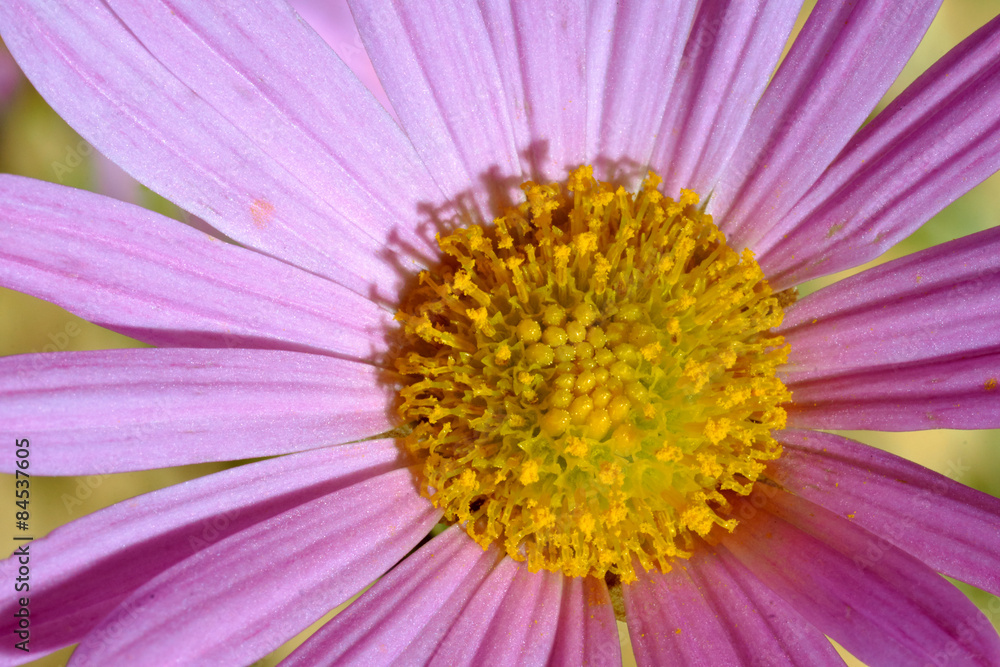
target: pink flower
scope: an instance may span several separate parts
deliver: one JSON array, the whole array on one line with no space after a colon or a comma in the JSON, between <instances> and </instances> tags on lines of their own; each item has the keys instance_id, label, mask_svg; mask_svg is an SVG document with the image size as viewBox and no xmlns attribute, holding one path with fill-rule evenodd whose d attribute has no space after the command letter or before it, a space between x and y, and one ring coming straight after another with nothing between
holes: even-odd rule
<instances>
[{"instance_id":1,"label":"pink flower","mask_svg":"<svg viewBox=\"0 0 1000 667\"><path fill-rule=\"evenodd\" d=\"M14 648L14 602L3 601L1 660L15 665L79 641L74 664L247 664L263 656L375 580L370 590L293 653L288 664L405 663L610 664L620 660L614 612L605 580L530 569L495 546L483 551L457 524L418 548L443 513L418 491L410 459L390 436L399 425L384 367L398 331L393 315L417 271L441 263L433 233L457 217L463 225L493 220L523 181L552 182L588 162L600 178L635 187L649 167L664 176L662 192L699 191L732 248L750 247L775 291L873 259L1000 166L1000 20L994 20L959 45L859 132L860 127L919 42L939 2L820 2L776 74L770 78L799 9L797 2L594 3L585 10L531 3L436 4L356 2L353 15L400 126L304 22L279 1L112 0L66 3L12 0L0 6L2 37L33 84L84 138L143 183L219 230L210 236L123 202L23 178L0 176L0 284L44 299L159 348L18 356L0 360L4 432L30 440L32 475L102 474L202 462L274 457L142 496L77 520L30 545L30 654ZM630 635L641 664L838 663L825 634L869 664L998 664L1000 639L988 620L941 573L1000 595L1000 502L884 452L815 429L995 428L1000 425L997 379L1000 375L1000 233L994 228L878 267L790 304L779 330L792 351L779 375L792 394L781 458L771 461L750 495L721 510L740 524L714 533L667 572L639 569L637 582L621 586ZM17 557L4 561L0 581L16 579Z\"/></svg>"}]
</instances>

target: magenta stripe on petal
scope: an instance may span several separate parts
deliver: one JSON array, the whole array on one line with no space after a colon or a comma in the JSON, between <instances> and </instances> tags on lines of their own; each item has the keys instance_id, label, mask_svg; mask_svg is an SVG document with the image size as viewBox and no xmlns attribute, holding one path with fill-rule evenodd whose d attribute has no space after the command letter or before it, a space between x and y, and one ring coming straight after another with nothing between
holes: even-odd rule
<instances>
[{"instance_id":1,"label":"magenta stripe on petal","mask_svg":"<svg viewBox=\"0 0 1000 667\"><path fill-rule=\"evenodd\" d=\"M1000 121L996 113L1000 100L1000 16L962 42L927 71L857 135L813 188L757 246L761 264L771 283L779 289L816 277L862 264L875 257L916 230L933 215L1000 168Z\"/></svg>"},{"instance_id":2,"label":"magenta stripe on petal","mask_svg":"<svg viewBox=\"0 0 1000 667\"><path fill-rule=\"evenodd\" d=\"M988 666L1000 663L1000 637L984 615L955 587L917 559L862 528L810 502L768 486L758 485L751 498L738 500L733 513L744 520L731 536L723 536L722 543L761 581L789 603L802 617L867 664L916 665L950 663Z\"/></svg>"},{"instance_id":3,"label":"magenta stripe on petal","mask_svg":"<svg viewBox=\"0 0 1000 667\"><path fill-rule=\"evenodd\" d=\"M479 8L472 2L443 5L435 3L389 3L376 0L353 0L350 4L361 35L374 66L405 131L435 180L456 204L477 206L483 221L490 222L498 212L492 204L494 198L509 199L522 179L514 131L508 112L508 105L490 38Z\"/></svg>"},{"instance_id":4,"label":"magenta stripe on petal","mask_svg":"<svg viewBox=\"0 0 1000 667\"><path fill-rule=\"evenodd\" d=\"M48 537L31 543L31 609L33 616L30 654L13 649L13 642L0 643L0 662L18 665L79 641L134 590L173 565L224 538L318 498L407 464L394 441L384 440L314 451L253 463L140 496L83 517L54 530ZM0 631L12 637L14 619L12 601L0 611ZM2 561L0 573L11 579L18 566L16 558ZM105 622L130 622L133 616L129 608L124 608ZM100 483L100 477L92 477L80 483Z\"/></svg>"},{"instance_id":5,"label":"magenta stripe on petal","mask_svg":"<svg viewBox=\"0 0 1000 667\"><path fill-rule=\"evenodd\" d=\"M0 4L4 40L34 85L59 114L99 150L141 182L243 244L329 278L366 297L375 292L385 299L394 299L413 263L404 248L386 248L386 235L363 228L323 201L301 180L159 62L103 2L48 3L37 0L16 0ZM391 122L375 101L344 65L339 63L318 36L298 24L285 5L284 11L297 29L306 33L346 80L340 104L350 111L368 107ZM245 88L260 104L253 85L245 81ZM382 160L387 156L376 146L369 151ZM288 58L307 58L311 53L297 51ZM290 131L284 121L274 132ZM260 85L283 85L272 80ZM247 49L253 43L245 36Z\"/></svg>"},{"instance_id":6,"label":"magenta stripe on petal","mask_svg":"<svg viewBox=\"0 0 1000 667\"><path fill-rule=\"evenodd\" d=\"M791 384L824 379L857 372L891 372L901 365L914 369L916 363L957 360L962 356L990 355L1000 347L1000 297L1000 228L993 228L889 262L817 291L785 310L785 320L779 329L791 346L788 364L781 371L782 379ZM984 375L980 380L984 387L991 377Z\"/></svg>"},{"instance_id":7,"label":"magenta stripe on petal","mask_svg":"<svg viewBox=\"0 0 1000 667\"><path fill-rule=\"evenodd\" d=\"M853 136L907 62L936 13L942 0L913 0L902 5L896 0L872 0L868 2L847 2L843 0L820 0L754 111L743 138L715 188L708 207L734 248L755 247L756 242L787 213L815 182Z\"/></svg>"},{"instance_id":8,"label":"magenta stripe on petal","mask_svg":"<svg viewBox=\"0 0 1000 667\"><path fill-rule=\"evenodd\" d=\"M79 665L161 665L165 655L176 664L248 664L266 655L395 565L430 529L442 514L416 492L412 470L404 469L383 474L310 501L218 541L168 569L133 592L82 641L73 658Z\"/></svg>"},{"instance_id":9,"label":"magenta stripe on petal","mask_svg":"<svg viewBox=\"0 0 1000 667\"><path fill-rule=\"evenodd\" d=\"M253 350L130 349L0 357L0 419L12 432L28 434L41 445L32 455L32 470L43 475L101 474L275 455L357 440L385 432L396 426L392 390L380 377L381 371L369 365L300 353Z\"/></svg>"},{"instance_id":10,"label":"magenta stripe on petal","mask_svg":"<svg viewBox=\"0 0 1000 667\"><path fill-rule=\"evenodd\" d=\"M607 586L603 580L593 577L568 577L564 579L559 622L551 655L547 664L553 667L575 667L579 665L591 665L600 667L621 664L621 649L615 616Z\"/></svg>"},{"instance_id":11,"label":"magenta stripe on petal","mask_svg":"<svg viewBox=\"0 0 1000 667\"><path fill-rule=\"evenodd\" d=\"M499 561L500 556L495 548L485 551L457 526L452 526L395 567L355 602L325 625L284 661L282 666L330 664L385 664L401 659L416 664L424 664L482 581Z\"/></svg>"},{"instance_id":12,"label":"magenta stripe on petal","mask_svg":"<svg viewBox=\"0 0 1000 667\"><path fill-rule=\"evenodd\" d=\"M164 346L271 348L320 351L356 359L375 360L387 347L387 332L394 328L390 312L336 284L260 254L227 244L153 212L91 193L21 177L2 175L0 179L0 284L53 302L99 325L152 344Z\"/></svg>"},{"instance_id":13,"label":"magenta stripe on petal","mask_svg":"<svg viewBox=\"0 0 1000 667\"><path fill-rule=\"evenodd\" d=\"M802 4L802 0L709 0L701 4L685 48L664 116L657 135L650 166L664 178L663 192L675 198L683 186L706 196L712 191L724 167L731 157L770 78Z\"/></svg>"},{"instance_id":14,"label":"magenta stripe on petal","mask_svg":"<svg viewBox=\"0 0 1000 667\"><path fill-rule=\"evenodd\" d=\"M897 456L832 434L791 430L785 430L778 436L784 447L784 454L773 466L770 474L788 490L842 516L849 516L853 523L912 554L936 571L1000 595L1000 500L966 486ZM878 558L881 542L864 551L868 558Z\"/></svg>"}]
</instances>

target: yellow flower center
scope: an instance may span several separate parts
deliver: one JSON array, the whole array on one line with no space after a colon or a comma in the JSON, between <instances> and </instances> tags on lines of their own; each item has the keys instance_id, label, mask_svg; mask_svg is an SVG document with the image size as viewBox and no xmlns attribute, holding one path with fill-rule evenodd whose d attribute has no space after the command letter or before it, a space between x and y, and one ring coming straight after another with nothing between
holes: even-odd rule
<instances>
[{"instance_id":1,"label":"yellow flower center","mask_svg":"<svg viewBox=\"0 0 1000 667\"><path fill-rule=\"evenodd\" d=\"M412 428L404 443L422 461L427 496L484 547L498 541L510 556L539 568L580 576L613 573L627 583L635 578L634 565L665 571L717 525L732 531L724 490L747 495L767 462L781 453L770 431L783 428L788 391L774 373L789 353L782 338L769 331L780 323L784 312L749 250L735 252L689 190L676 202L657 191L660 178L651 172L636 195L594 180L590 166L573 170L565 186L523 183L526 201L488 226L470 226L438 239L446 261L433 271L424 271L397 314L406 342L394 360L405 384L400 392L400 413Z\"/></svg>"}]
</instances>

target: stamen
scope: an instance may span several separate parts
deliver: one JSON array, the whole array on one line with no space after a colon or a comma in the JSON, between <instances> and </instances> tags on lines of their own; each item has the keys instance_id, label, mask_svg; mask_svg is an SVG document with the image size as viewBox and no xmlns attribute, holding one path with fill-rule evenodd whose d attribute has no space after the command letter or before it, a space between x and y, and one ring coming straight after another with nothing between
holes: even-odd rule
<instances>
[{"instance_id":1,"label":"stamen","mask_svg":"<svg viewBox=\"0 0 1000 667\"><path fill-rule=\"evenodd\" d=\"M434 271L424 273L397 313L407 342L394 361L407 384L400 391L400 414L413 426L404 444L422 460L426 495L484 547L498 541L512 558L572 576L615 574L626 582L635 579L634 565L668 571L672 560L689 556L696 541L716 529L734 530L723 491L747 495L767 462L781 453L770 432L784 427L788 391L774 373L789 353L783 339L770 331L780 323L784 312L749 250L734 252L709 216L697 209L698 195L685 189L677 202L656 191L661 179L651 172L636 195L594 180L590 166L572 171L565 187L523 183L526 201L487 227L472 226L438 239L447 261Z\"/></svg>"}]
</instances>

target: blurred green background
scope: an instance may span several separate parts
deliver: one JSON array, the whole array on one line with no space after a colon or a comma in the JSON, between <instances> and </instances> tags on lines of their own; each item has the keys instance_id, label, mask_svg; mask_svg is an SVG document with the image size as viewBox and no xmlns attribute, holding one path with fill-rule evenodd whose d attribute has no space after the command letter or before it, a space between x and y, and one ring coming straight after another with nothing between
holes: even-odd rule
<instances>
[{"instance_id":1,"label":"blurred green background","mask_svg":"<svg viewBox=\"0 0 1000 667\"><path fill-rule=\"evenodd\" d=\"M95 152L53 112L24 79L0 45L0 172L18 174L101 192L142 205L184 221L185 213L135 182ZM223 468L210 464L136 473L75 478L32 478L31 517L34 537L40 537L64 523L108 505L136 495ZM982 491L1000 497L1000 438L996 431L931 431L911 433L852 432L846 435L906 457ZM44 351L105 349L143 346L138 342L83 321L59 307L0 287L0 356ZM874 264L996 225L1000 220L1000 176L994 176L967 194ZM945 0L943 8L906 69L878 108L883 107L939 57L1000 11L1000 0ZM358 72L368 66L353 28L346 24L342 3L338 0L325 9L323 2L302 2L300 10ZM964 585L963 589L986 611L995 625L1000 628L1000 600ZM46 665L62 665L69 658L70 648L37 662ZM12 479L5 475L0 483L0 497L11 497ZM290 645L257 664L272 665L290 650ZM842 276L838 275L803 287L805 293ZM0 537L11 546L12 530L5 524ZM627 635L623 635L624 648L629 651Z\"/></svg>"}]
</instances>

